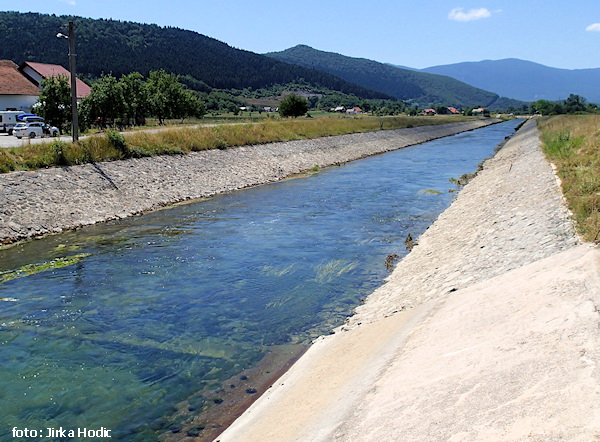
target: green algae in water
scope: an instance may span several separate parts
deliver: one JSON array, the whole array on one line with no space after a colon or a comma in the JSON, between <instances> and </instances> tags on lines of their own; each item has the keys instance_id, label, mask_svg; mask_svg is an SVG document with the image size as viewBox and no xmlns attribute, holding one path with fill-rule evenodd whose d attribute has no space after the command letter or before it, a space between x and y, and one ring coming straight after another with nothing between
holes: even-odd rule
<instances>
[{"instance_id":1,"label":"green algae in water","mask_svg":"<svg viewBox=\"0 0 600 442\"><path fill-rule=\"evenodd\" d=\"M293 269L296 263L292 263L292 264L286 267L281 267L266 265L263 267L262 272L265 276L282 277L291 273L293 273Z\"/></svg>"},{"instance_id":2,"label":"green algae in water","mask_svg":"<svg viewBox=\"0 0 600 442\"><path fill-rule=\"evenodd\" d=\"M436 195L438 195L442 193L442 192L439 191L434 189L425 189L423 190L419 190L418 194Z\"/></svg>"},{"instance_id":3,"label":"green algae in water","mask_svg":"<svg viewBox=\"0 0 600 442\"><path fill-rule=\"evenodd\" d=\"M67 257L54 259L48 262L40 263L27 264L16 270L9 271L0 273L0 284L19 278L33 275L51 269L58 269L79 263L83 259L91 255L84 253Z\"/></svg>"},{"instance_id":4,"label":"green algae in water","mask_svg":"<svg viewBox=\"0 0 600 442\"><path fill-rule=\"evenodd\" d=\"M318 265L316 268L316 281L321 284L326 283L330 283L336 278L357 268L360 262L351 262L347 260L341 259L334 259L324 264Z\"/></svg>"}]
</instances>

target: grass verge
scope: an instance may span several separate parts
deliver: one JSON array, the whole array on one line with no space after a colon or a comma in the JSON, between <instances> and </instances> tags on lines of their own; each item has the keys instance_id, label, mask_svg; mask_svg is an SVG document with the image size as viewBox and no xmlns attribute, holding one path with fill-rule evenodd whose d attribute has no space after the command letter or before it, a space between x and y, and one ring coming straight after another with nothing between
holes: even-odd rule
<instances>
[{"instance_id":1,"label":"grass verge","mask_svg":"<svg viewBox=\"0 0 600 442\"><path fill-rule=\"evenodd\" d=\"M399 116L389 117L372 117L365 116L356 118L306 118L265 121L256 123L175 128L155 131L139 131L123 136L110 131L83 139L76 143L68 143L57 141L46 144L32 144L16 148L0 149L0 173L21 170L32 170L50 167L71 165L168 154L181 154L208 149L224 149L228 147L323 137L353 133L431 125L436 125L469 120L473 118L456 116L418 117Z\"/></svg>"},{"instance_id":2,"label":"grass verge","mask_svg":"<svg viewBox=\"0 0 600 442\"><path fill-rule=\"evenodd\" d=\"M576 222L576 228L585 241L600 240L600 116L594 115L575 115L567 116L544 117L537 122L540 129L544 152L548 160L556 165L558 175L562 182L563 193Z\"/></svg>"}]
</instances>

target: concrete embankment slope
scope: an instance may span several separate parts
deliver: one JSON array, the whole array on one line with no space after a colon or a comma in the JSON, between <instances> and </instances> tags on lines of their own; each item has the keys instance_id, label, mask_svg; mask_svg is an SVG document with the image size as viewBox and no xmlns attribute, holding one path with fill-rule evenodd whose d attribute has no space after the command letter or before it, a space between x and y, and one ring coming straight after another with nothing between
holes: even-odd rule
<instances>
[{"instance_id":1,"label":"concrete embankment slope","mask_svg":"<svg viewBox=\"0 0 600 442\"><path fill-rule=\"evenodd\" d=\"M0 243L8 243L31 237L117 218L121 218L153 210L172 203L211 196L216 194L275 181L317 166L321 167L338 164L482 127L499 121L492 119L476 121L347 135L323 138L199 152L178 156L165 156L41 170L33 172L17 172L0 175Z\"/></svg>"},{"instance_id":2,"label":"concrete embankment slope","mask_svg":"<svg viewBox=\"0 0 600 442\"><path fill-rule=\"evenodd\" d=\"M600 250L589 244L580 244L571 227L556 178L541 153L535 122L531 121L492 159L487 161L483 171L461 191L457 199L419 239L419 244L397 267L385 285L372 294L349 322L330 336L322 338L240 418L217 439L221 441L362 441L385 440L419 441L530 440L600 440Z\"/></svg>"}]
</instances>

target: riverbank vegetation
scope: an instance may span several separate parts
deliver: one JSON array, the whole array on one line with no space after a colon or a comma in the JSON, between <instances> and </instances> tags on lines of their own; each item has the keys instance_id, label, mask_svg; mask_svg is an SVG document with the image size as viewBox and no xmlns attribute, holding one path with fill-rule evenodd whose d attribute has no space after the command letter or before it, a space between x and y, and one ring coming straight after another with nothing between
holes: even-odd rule
<instances>
[{"instance_id":1,"label":"riverbank vegetation","mask_svg":"<svg viewBox=\"0 0 600 442\"><path fill-rule=\"evenodd\" d=\"M564 100L555 101L539 100L530 104L529 114L538 114L546 116L551 116L567 114L597 114L599 110L597 105L593 103L589 103L586 98L571 93L568 98Z\"/></svg>"},{"instance_id":2,"label":"riverbank vegetation","mask_svg":"<svg viewBox=\"0 0 600 442\"><path fill-rule=\"evenodd\" d=\"M600 115L569 115L543 118L538 121L538 127L541 131L544 151L549 161L556 165L558 175L562 182L563 192L574 217L579 234L587 241L592 241L600 239L600 155L599 151L600 141Z\"/></svg>"},{"instance_id":3,"label":"riverbank vegetation","mask_svg":"<svg viewBox=\"0 0 600 442\"><path fill-rule=\"evenodd\" d=\"M419 117L400 116L384 117L362 116L352 117L341 116L333 118L324 118L268 119L258 123L235 124L211 126L189 126L124 133L109 131L86 137L75 143L56 141L46 144L31 144L16 148L0 149L0 172L4 173L19 170L33 170L41 168L88 163L167 154L180 154L209 149L224 149L228 147L305 139L354 133L442 124L471 120L471 117L453 116Z\"/></svg>"}]
</instances>

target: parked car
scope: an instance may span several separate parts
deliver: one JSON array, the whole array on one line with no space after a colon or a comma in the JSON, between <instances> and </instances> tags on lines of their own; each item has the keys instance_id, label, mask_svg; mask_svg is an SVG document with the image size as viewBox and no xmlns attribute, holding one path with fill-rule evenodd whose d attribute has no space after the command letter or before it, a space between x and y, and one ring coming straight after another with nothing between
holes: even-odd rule
<instances>
[{"instance_id":1,"label":"parked car","mask_svg":"<svg viewBox=\"0 0 600 442\"><path fill-rule=\"evenodd\" d=\"M52 137L56 137L60 135L59 129L53 126L50 126L45 123L41 122L28 122L26 123L20 123L16 125L13 129L13 135L18 138L28 137L30 138L50 136Z\"/></svg>"}]
</instances>

